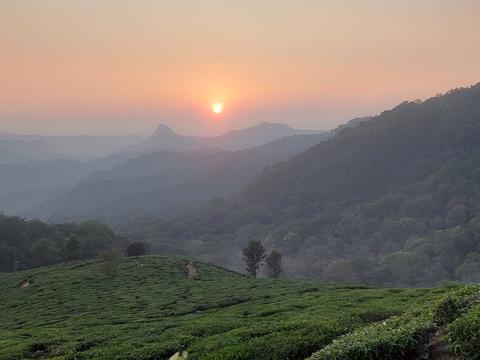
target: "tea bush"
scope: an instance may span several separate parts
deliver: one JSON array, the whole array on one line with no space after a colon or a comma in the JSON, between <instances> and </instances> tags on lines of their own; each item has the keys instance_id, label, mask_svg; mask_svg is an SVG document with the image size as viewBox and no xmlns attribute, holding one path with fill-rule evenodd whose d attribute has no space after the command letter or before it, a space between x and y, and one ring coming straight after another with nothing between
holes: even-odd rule
<instances>
[{"instance_id":1,"label":"tea bush","mask_svg":"<svg viewBox=\"0 0 480 360\"><path fill-rule=\"evenodd\" d=\"M371 360L400 359L412 357L420 352L435 328L435 324L430 312L425 310L422 312L418 311L405 314L401 316L395 316L387 320L375 323L341 337L313 355L309 360Z\"/></svg>"},{"instance_id":2,"label":"tea bush","mask_svg":"<svg viewBox=\"0 0 480 360\"><path fill-rule=\"evenodd\" d=\"M480 303L480 289L476 286L467 286L451 292L444 296L434 309L434 318L439 325L445 325L450 323L468 311L473 306Z\"/></svg>"},{"instance_id":3,"label":"tea bush","mask_svg":"<svg viewBox=\"0 0 480 360\"><path fill-rule=\"evenodd\" d=\"M476 305L470 310L451 323L447 328L447 335L450 341L453 345L453 349L454 353L466 359L475 360L480 359L480 305Z\"/></svg>"}]
</instances>

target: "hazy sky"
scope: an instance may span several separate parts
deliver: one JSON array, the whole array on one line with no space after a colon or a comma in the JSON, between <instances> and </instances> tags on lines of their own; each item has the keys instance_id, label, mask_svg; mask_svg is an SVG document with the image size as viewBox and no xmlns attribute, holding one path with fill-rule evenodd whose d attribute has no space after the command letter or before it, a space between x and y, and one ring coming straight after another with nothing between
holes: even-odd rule
<instances>
[{"instance_id":1,"label":"hazy sky","mask_svg":"<svg viewBox=\"0 0 480 360\"><path fill-rule=\"evenodd\" d=\"M222 0L0 0L0 131L51 134L122 134L151 132L161 121L184 133L197 134L215 133L264 121L276 121L303 128L329 128L352 117L376 113L402 101L428 97L455 87L472 85L480 80L480 0L472 0ZM209 106L216 101L225 102L225 112L219 116L213 116Z\"/></svg>"}]
</instances>

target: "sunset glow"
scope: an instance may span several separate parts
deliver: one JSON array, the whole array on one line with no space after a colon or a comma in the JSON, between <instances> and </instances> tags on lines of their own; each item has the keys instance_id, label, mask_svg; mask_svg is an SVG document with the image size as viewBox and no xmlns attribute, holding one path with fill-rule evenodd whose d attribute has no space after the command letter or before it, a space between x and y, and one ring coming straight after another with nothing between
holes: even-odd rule
<instances>
[{"instance_id":1,"label":"sunset glow","mask_svg":"<svg viewBox=\"0 0 480 360\"><path fill-rule=\"evenodd\" d=\"M215 103L213 104L212 105L212 110L215 114L219 114L222 113L223 109L223 104L221 103Z\"/></svg>"},{"instance_id":2,"label":"sunset glow","mask_svg":"<svg viewBox=\"0 0 480 360\"><path fill-rule=\"evenodd\" d=\"M0 2L0 117L0 131L52 133L110 133L111 129L124 133L149 133L155 129L160 118L184 133L211 134L212 102L228 103L229 121L217 122L216 132L252 125L262 121L281 121L297 127L323 129L333 127L357 115L370 115L406 100L421 99L456 87L469 85L480 78L480 47L475 46L480 29L480 0L460 0L453 2L438 0L385 2L377 0L353 1L308 1L292 2L269 0L261 1L221 2L216 0L194 1L74 1L52 0L41 4L36 0L5 0ZM129 114L121 120L116 114Z\"/></svg>"}]
</instances>

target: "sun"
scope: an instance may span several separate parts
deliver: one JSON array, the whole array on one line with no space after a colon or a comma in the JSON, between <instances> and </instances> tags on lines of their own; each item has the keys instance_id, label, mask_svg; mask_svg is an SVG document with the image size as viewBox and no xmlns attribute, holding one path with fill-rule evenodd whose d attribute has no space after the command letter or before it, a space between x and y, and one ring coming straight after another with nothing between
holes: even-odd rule
<instances>
[{"instance_id":1,"label":"sun","mask_svg":"<svg viewBox=\"0 0 480 360\"><path fill-rule=\"evenodd\" d=\"M212 104L212 110L215 114L219 114L222 113L223 109L223 104L218 102Z\"/></svg>"}]
</instances>

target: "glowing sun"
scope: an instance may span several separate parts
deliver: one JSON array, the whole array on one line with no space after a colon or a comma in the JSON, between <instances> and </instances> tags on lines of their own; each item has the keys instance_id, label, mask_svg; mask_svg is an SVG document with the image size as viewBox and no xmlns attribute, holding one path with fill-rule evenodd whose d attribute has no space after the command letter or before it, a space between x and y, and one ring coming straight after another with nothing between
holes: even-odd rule
<instances>
[{"instance_id":1,"label":"glowing sun","mask_svg":"<svg viewBox=\"0 0 480 360\"><path fill-rule=\"evenodd\" d=\"M212 104L212 110L215 114L219 114L222 113L223 109L223 105L224 104L216 102L218 103L216 103Z\"/></svg>"}]
</instances>

